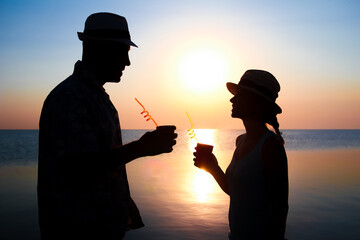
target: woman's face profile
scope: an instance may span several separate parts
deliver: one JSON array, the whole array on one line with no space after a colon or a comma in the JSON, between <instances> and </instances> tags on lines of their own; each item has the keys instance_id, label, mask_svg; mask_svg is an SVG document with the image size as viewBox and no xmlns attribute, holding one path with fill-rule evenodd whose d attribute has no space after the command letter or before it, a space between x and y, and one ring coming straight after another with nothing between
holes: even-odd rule
<instances>
[{"instance_id":1,"label":"woman's face profile","mask_svg":"<svg viewBox=\"0 0 360 240\"><path fill-rule=\"evenodd\" d=\"M236 94L229 100L232 104L232 115L230 115L234 118L239 118L243 120L248 119L260 119L262 115L263 109L263 105L261 101L258 96L248 90L241 88L239 88Z\"/></svg>"}]
</instances>

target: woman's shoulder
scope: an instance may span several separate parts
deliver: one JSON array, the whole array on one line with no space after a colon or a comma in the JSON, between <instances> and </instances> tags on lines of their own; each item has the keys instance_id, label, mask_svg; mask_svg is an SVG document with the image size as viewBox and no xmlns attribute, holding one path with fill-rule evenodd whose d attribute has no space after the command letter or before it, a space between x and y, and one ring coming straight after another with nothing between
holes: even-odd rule
<instances>
[{"instance_id":1,"label":"woman's shoulder","mask_svg":"<svg viewBox=\"0 0 360 240\"><path fill-rule=\"evenodd\" d=\"M244 141L246 134L246 133L239 135L236 139L236 146L237 146L243 141Z\"/></svg>"},{"instance_id":2,"label":"woman's shoulder","mask_svg":"<svg viewBox=\"0 0 360 240\"><path fill-rule=\"evenodd\" d=\"M269 130L268 135L264 142L264 146L266 145L270 147L280 148L284 148L283 142L281 138L277 134L272 131Z\"/></svg>"},{"instance_id":3,"label":"woman's shoulder","mask_svg":"<svg viewBox=\"0 0 360 240\"><path fill-rule=\"evenodd\" d=\"M286 154L284 146L282 141L281 138L274 133L273 133L265 139L265 140L262 147L262 158L268 162L272 162L277 161L282 159L286 159Z\"/></svg>"}]
</instances>

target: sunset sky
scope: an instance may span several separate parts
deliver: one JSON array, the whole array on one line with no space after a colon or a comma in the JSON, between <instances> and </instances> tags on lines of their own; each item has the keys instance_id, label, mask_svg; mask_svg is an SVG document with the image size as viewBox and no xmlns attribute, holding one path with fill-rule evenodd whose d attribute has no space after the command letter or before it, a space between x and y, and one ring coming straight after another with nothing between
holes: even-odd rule
<instances>
[{"instance_id":1,"label":"sunset sky","mask_svg":"<svg viewBox=\"0 0 360 240\"><path fill-rule=\"evenodd\" d=\"M242 128L242 121L231 118L231 95L226 88L226 82L237 82L246 69L263 69L274 73L281 85L278 101L284 112L279 116L280 129L360 129L360 1L322 0L289 1L195 0L170 1L166 0L141 1L137 0L127 1L116 0L106 1L84 0L78 1L0 0L0 129L37 129L42 105L48 93L59 83L71 74L75 62L81 58L82 46L75 32L83 31L85 19L93 12L111 12L127 17L132 39L139 47L130 49L131 66L127 67L119 84L106 84L105 87L118 111L123 129L137 129L155 128L151 122L146 122L140 114L142 108L134 101L136 96L160 125L175 124L180 130L191 127L186 112L190 114L195 128Z\"/></svg>"}]
</instances>

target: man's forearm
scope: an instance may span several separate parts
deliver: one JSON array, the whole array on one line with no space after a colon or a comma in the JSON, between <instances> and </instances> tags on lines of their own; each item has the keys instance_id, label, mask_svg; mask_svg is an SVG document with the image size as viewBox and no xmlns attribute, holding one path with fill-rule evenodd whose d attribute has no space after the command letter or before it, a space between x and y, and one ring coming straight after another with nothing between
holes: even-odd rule
<instances>
[{"instance_id":1,"label":"man's forearm","mask_svg":"<svg viewBox=\"0 0 360 240\"><path fill-rule=\"evenodd\" d=\"M56 159L56 164L61 170L59 171L65 171L72 175L77 175L83 173L92 175L97 174L102 174L113 170L118 167L126 164L137 158L145 156L141 148L141 144L138 140L124 145L106 150L99 151L85 152L81 152L69 154L60 157Z\"/></svg>"},{"instance_id":2,"label":"man's forearm","mask_svg":"<svg viewBox=\"0 0 360 240\"><path fill-rule=\"evenodd\" d=\"M143 151L140 141L138 140L116 148L109 150L108 155L109 153L109 159L116 165L124 165L130 162L135 159L142 157L146 155Z\"/></svg>"}]
</instances>

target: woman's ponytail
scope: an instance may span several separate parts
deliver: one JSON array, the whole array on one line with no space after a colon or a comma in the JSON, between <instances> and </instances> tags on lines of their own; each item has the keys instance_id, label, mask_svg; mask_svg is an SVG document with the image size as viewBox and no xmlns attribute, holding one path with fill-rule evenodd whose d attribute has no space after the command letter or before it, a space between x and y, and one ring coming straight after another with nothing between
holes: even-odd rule
<instances>
[{"instance_id":1,"label":"woman's ponytail","mask_svg":"<svg viewBox=\"0 0 360 240\"><path fill-rule=\"evenodd\" d=\"M274 112L266 114L269 116L265 117L265 122L272 126L275 132L282 142L284 145L285 143L285 142L279 129L279 125L278 120L276 116L276 112L275 114Z\"/></svg>"}]
</instances>

